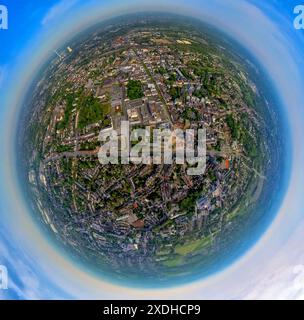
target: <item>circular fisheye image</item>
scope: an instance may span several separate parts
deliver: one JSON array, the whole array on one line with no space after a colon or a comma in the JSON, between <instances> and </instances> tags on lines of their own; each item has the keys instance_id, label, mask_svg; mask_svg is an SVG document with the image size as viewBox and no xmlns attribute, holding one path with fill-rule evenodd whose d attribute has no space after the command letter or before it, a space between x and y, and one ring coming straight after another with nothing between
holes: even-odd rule
<instances>
[{"instance_id":1,"label":"circular fisheye image","mask_svg":"<svg viewBox=\"0 0 304 320\"><path fill-rule=\"evenodd\" d=\"M23 191L34 218L48 236L76 262L84 266L87 270L117 283L145 287L158 287L187 283L214 273L232 262L254 244L272 220L282 196L281 183L284 173L284 117L265 74L258 64L242 46L218 31L193 18L157 13L143 13L123 16L100 23L67 40L42 67L26 97L20 117L18 135L18 172Z\"/></svg>"}]
</instances>

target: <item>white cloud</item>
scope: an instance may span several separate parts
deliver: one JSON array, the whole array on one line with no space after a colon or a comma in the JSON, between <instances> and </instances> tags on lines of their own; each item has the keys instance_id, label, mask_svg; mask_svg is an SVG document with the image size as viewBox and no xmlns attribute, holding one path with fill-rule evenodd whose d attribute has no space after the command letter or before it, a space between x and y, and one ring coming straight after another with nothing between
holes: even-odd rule
<instances>
[{"instance_id":1,"label":"white cloud","mask_svg":"<svg viewBox=\"0 0 304 320\"><path fill-rule=\"evenodd\" d=\"M39 274L42 271L36 268L37 264L33 259L17 246L13 245L11 242L11 237L9 237L10 240L6 239L2 228L0 228L0 238L3 240L0 243L0 264L5 263L8 270L9 281L8 279L8 290L0 290L0 299L10 299L13 295L14 299L16 296L20 299L32 300L47 299L55 296L55 292L52 291L52 286L48 284L47 280L41 281ZM10 249L7 248L9 242Z\"/></svg>"},{"instance_id":2,"label":"white cloud","mask_svg":"<svg viewBox=\"0 0 304 320\"><path fill-rule=\"evenodd\" d=\"M255 279L255 283L252 287L242 298L247 299L259 299L292 300L296 299L300 300L304 300L304 257L303 248L298 245L302 242L304 230L303 223L284 246L283 245L277 255L270 260L268 266L263 270L261 270L261 275Z\"/></svg>"},{"instance_id":3,"label":"white cloud","mask_svg":"<svg viewBox=\"0 0 304 320\"><path fill-rule=\"evenodd\" d=\"M264 274L264 280L254 288L252 292L245 297L245 299L264 299L287 300L292 300L296 299L303 300L304 298L304 265L301 265L301 269L296 272L295 267L279 268L275 271L266 276L266 278Z\"/></svg>"},{"instance_id":4,"label":"white cloud","mask_svg":"<svg viewBox=\"0 0 304 320\"><path fill-rule=\"evenodd\" d=\"M77 0L61 0L51 8L43 18L41 23L44 25L55 19L59 16L65 13L73 6L79 1Z\"/></svg>"}]
</instances>

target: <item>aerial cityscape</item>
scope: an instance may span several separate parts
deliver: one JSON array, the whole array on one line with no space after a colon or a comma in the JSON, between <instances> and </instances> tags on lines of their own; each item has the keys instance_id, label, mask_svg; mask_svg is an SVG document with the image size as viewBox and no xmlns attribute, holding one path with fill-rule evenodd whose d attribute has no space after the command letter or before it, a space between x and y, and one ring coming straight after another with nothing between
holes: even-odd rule
<instances>
[{"instance_id":1,"label":"aerial cityscape","mask_svg":"<svg viewBox=\"0 0 304 320\"><path fill-rule=\"evenodd\" d=\"M32 206L38 210L42 221L63 246L79 259L90 263L95 269L120 279L136 278L139 272L147 279L163 281L170 277L179 278L200 272L206 265L214 263L235 237L238 229L247 224L260 203L267 178L267 171L272 157L267 122L270 118L265 99L250 74L247 63L202 29L183 21L154 16L147 18L129 17L98 27L71 41L63 48L57 49L36 84L32 97L23 139L29 191L34 199ZM99 164L98 153L101 147L100 135L114 129L119 132L122 121L129 121L131 128L183 129L206 129L206 169L203 174L191 176L186 173L191 164L144 164ZM173 154L179 145L175 142Z\"/></svg>"}]
</instances>

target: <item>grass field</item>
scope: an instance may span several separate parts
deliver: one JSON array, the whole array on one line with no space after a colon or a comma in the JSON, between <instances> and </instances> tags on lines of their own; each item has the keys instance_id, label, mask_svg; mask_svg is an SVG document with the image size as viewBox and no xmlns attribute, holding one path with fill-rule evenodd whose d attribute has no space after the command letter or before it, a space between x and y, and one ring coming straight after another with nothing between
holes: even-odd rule
<instances>
[{"instance_id":1,"label":"grass field","mask_svg":"<svg viewBox=\"0 0 304 320\"><path fill-rule=\"evenodd\" d=\"M211 235L202 239L194 240L195 241L184 243L186 244L176 246L175 251L177 254L182 255L186 255L202 249L207 246L211 244L212 240L212 236Z\"/></svg>"}]
</instances>

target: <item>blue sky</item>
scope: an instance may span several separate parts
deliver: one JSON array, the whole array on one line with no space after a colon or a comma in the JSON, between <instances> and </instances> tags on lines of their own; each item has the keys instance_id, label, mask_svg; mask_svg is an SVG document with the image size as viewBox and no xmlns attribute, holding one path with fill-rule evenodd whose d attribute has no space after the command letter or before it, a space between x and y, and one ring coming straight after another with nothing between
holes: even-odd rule
<instances>
[{"instance_id":1,"label":"blue sky","mask_svg":"<svg viewBox=\"0 0 304 320\"><path fill-rule=\"evenodd\" d=\"M304 252L301 248L304 229L302 190L304 190L304 154L302 138L304 134L304 110L302 92L304 85L304 64L303 60L304 32L293 28L293 7L304 1L248 0L232 0L152 1L139 1L129 0L123 1L71 0L29 0L25 1L9 0L0 0L0 4L7 5L9 12L9 30L0 30L0 118L3 124L0 129L0 142L3 147L3 156L0 161L0 263L8 266L10 278L8 291L0 291L0 298L22 299L57 298L189 298L193 297L198 298L304 298ZM294 153L293 157L291 183L277 217L267 232L258 242L252 250L226 270L205 280L184 287L182 291L176 289L154 290L121 289L116 286L95 278L70 262L47 241L29 218L17 191L12 162L11 145L15 127L16 117L20 108L20 102L32 77L39 66L52 51L67 37L98 20L124 13L150 9L176 12L194 16L215 25L236 39L254 54L270 75L285 107L291 127Z\"/></svg>"},{"instance_id":2,"label":"blue sky","mask_svg":"<svg viewBox=\"0 0 304 320\"><path fill-rule=\"evenodd\" d=\"M6 45L1 46L0 59L1 64L11 63L16 57L26 46L41 26L41 17L48 13L49 8L57 2L52 0L38 1L9 1L1 1L1 4L7 6L9 11L9 29L1 32L0 36L1 42Z\"/></svg>"}]
</instances>

